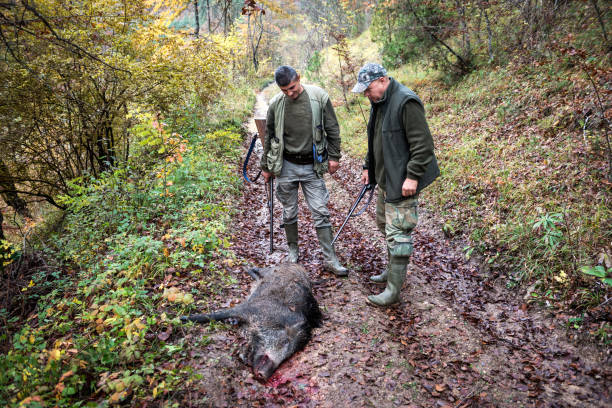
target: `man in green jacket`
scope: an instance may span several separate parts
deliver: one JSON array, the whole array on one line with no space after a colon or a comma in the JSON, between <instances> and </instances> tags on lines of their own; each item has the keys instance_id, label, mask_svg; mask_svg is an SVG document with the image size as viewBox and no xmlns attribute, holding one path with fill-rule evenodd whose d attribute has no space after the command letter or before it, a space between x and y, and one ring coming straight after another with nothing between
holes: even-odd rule
<instances>
[{"instance_id":1,"label":"man in green jacket","mask_svg":"<svg viewBox=\"0 0 612 408\"><path fill-rule=\"evenodd\" d=\"M275 72L275 80L282 92L272 98L268 109L266 125L267 129L261 166L266 183L273 177L278 177L276 196L283 206L283 219L289 250L288 262L297 262L299 257L298 240L298 189L300 185L312 215L320 245L325 259L324 268L339 276L345 276L349 273L338 261L332 243L332 233L327 206L329 195L322 177L328 171L331 175L339 168L340 152L339 126L328 94L319 87L301 84L299 74L291 66L280 66Z\"/></svg>"},{"instance_id":2,"label":"man in green jacket","mask_svg":"<svg viewBox=\"0 0 612 408\"><path fill-rule=\"evenodd\" d=\"M370 118L367 125L368 143L368 150L362 172L362 183L378 184L378 198L376 210L378 228L385 234L389 260L387 268L381 274L370 277L373 282L386 283L386 288L381 294L368 296L368 301L378 306L386 306L399 302L399 294L405 279L407 266L413 250L413 240L411 234L417 223L418 194L440 174L434 152L434 143L426 121L423 103L413 91L388 76L386 71L380 64L366 63L359 72L357 85L351 91L364 94L371 102Z\"/></svg>"}]
</instances>

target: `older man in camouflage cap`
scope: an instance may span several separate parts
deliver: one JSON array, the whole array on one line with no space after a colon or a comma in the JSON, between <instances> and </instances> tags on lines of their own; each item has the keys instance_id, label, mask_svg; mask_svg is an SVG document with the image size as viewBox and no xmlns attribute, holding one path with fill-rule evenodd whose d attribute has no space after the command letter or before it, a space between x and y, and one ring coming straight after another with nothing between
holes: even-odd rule
<instances>
[{"instance_id":1,"label":"older man in camouflage cap","mask_svg":"<svg viewBox=\"0 0 612 408\"><path fill-rule=\"evenodd\" d=\"M413 91L388 76L384 67L375 63L366 63L358 73L358 82L351 91L364 94L371 102L370 118L367 126L368 142L368 150L363 167L362 180L364 184L378 184L377 225L385 235L389 260L387 268L380 274L370 277L373 282L386 283L386 288L380 295L368 296L368 301L378 306L386 306L399 302L399 294L405 279L407 266L413 250L413 240L411 234L417 223L417 209L419 192L433 181L440 173L434 153L434 143L426 121L423 103Z\"/></svg>"}]
</instances>

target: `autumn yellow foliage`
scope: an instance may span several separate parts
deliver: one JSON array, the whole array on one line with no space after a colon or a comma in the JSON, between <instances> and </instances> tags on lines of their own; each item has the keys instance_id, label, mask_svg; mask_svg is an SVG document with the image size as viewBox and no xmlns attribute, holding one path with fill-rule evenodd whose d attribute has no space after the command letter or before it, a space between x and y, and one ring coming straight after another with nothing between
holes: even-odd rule
<instances>
[{"instance_id":1,"label":"autumn yellow foliage","mask_svg":"<svg viewBox=\"0 0 612 408\"><path fill-rule=\"evenodd\" d=\"M61 208L55 197L59 194L69 194L68 181L86 174L98 175L130 156L130 128L138 124L139 112L162 114L188 102L198 102L203 109L225 88L232 75L232 62L242 54L235 52L239 40L233 36L212 35L196 38L192 33L171 28L172 18L186 6L145 0L111 1L84 0L73 4L58 0L47 0L34 3L19 0L3 8L4 61L0 68L0 97L5 103L0 106L0 152L1 176L15 184L10 189L41 197Z\"/></svg>"}]
</instances>

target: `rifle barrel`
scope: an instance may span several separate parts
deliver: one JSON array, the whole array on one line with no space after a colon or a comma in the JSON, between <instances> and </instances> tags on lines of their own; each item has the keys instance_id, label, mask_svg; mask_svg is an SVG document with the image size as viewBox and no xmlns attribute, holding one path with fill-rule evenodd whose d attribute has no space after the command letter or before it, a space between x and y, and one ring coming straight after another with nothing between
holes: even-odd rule
<instances>
[{"instance_id":1,"label":"rifle barrel","mask_svg":"<svg viewBox=\"0 0 612 408\"><path fill-rule=\"evenodd\" d=\"M332 241L332 245L334 244L346 224L359 204L365 194L367 190L371 188L369 184L368 185L364 185L358 197L351 207L348 214L333 240Z\"/></svg>"},{"instance_id":2,"label":"rifle barrel","mask_svg":"<svg viewBox=\"0 0 612 408\"><path fill-rule=\"evenodd\" d=\"M273 224L274 211L274 199L273 195L274 189L274 179L270 177L270 184L269 199L270 221L270 226L269 224L270 232L270 241L269 245L271 254L274 251L273 234L273 229L274 223Z\"/></svg>"}]
</instances>

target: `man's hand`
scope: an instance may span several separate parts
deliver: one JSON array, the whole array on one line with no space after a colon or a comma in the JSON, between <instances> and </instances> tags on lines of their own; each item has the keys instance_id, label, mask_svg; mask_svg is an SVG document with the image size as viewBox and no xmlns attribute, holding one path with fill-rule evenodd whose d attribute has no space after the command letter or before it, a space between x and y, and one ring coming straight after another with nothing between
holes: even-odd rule
<instances>
[{"instance_id":1,"label":"man's hand","mask_svg":"<svg viewBox=\"0 0 612 408\"><path fill-rule=\"evenodd\" d=\"M271 177L272 179L273 175L271 172L263 171L262 169L262 173L264 177L265 183L268 183L270 179Z\"/></svg>"},{"instance_id":2,"label":"man's hand","mask_svg":"<svg viewBox=\"0 0 612 408\"><path fill-rule=\"evenodd\" d=\"M418 185L418 181L407 178L406 178L403 184L402 189L402 194L404 197L408 197L413 195L417 192L416 191Z\"/></svg>"},{"instance_id":3,"label":"man's hand","mask_svg":"<svg viewBox=\"0 0 612 408\"><path fill-rule=\"evenodd\" d=\"M339 166L339 162L330 160L329 162L329 166L328 170L330 174L333 174L338 170Z\"/></svg>"},{"instance_id":4,"label":"man's hand","mask_svg":"<svg viewBox=\"0 0 612 408\"><path fill-rule=\"evenodd\" d=\"M361 180L364 185L370 184L369 183L369 177L368 170L366 169L362 171Z\"/></svg>"}]
</instances>

